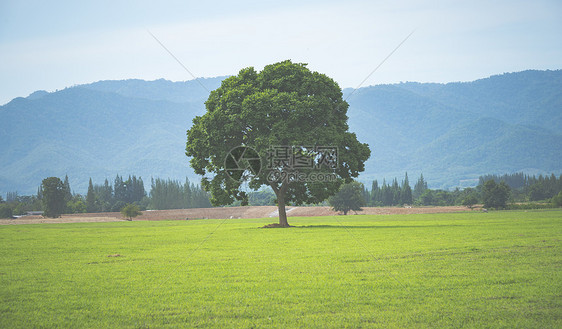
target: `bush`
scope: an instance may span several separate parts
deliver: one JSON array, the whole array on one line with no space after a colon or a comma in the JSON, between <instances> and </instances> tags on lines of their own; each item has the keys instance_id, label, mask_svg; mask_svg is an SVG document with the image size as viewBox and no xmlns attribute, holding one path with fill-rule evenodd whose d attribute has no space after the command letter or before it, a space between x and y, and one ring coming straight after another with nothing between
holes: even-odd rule
<instances>
[{"instance_id":1,"label":"bush","mask_svg":"<svg viewBox=\"0 0 562 329\"><path fill-rule=\"evenodd\" d=\"M126 206L121 209L121 214L125 217L130 221L133 219L131 218L138 216L142 214L139 210L138 206L137 206L133 204L127 204Z\"/></svg>"},{"instance_id":2,"label":"bush","mask_svg":"<svg viewBox=\"0 0 562 329\"><path fill-rule=\"evenodd\" d=\"M544 209L553 208L553 205L549 203L537 203L531 202L533 203L515 204L511 204L506 207L506 209L511 210L525 210Z\"/></svg>"},{"instance_id":3,"label":"bush","mask_svg":"<svg viewBox=\"0 0 562 329\"><path fill-rule=\"evenodd\" d=\"M562 192L559 192L558 195L554 196L551 200L551 204L555 207L562 207Z\"/></svg>"},{"instance_id":4,"label":"bush","mask_svg":"<svg viewBox=\"0 0 562 329\"><path fill-rule=\"evenodd\" d=\"M6 204L0 204L0 218L12 218L12 210L10 206Z\"/></svg>"}]
</instances>

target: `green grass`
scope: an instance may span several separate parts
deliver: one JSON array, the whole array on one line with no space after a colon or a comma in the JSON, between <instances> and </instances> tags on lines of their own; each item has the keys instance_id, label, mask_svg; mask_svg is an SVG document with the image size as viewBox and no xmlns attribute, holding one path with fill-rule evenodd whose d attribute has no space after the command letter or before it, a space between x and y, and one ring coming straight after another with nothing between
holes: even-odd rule
<instances>
[{"instance_id":1,"label":"green grass","mask_svg":"<svg viewBox=\"0 0 562 329\"><path fill-rule=\"evenodd\" d=\"M507 212L416 215L315 217L311 218L289 218L296 227L287 229L259 229L273 219L176 221L22 225L0 227L0 328L186 328L477 328L562 328L562 211Z\"/></svg>"}]
</instances>

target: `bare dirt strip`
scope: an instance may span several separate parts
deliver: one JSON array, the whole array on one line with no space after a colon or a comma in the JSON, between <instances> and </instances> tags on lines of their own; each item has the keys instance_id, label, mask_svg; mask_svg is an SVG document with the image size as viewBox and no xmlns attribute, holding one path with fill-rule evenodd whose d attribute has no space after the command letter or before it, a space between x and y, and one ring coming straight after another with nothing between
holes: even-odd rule
<instances>
[{"instance_id":1,"label":"bare dirt strip","mask_svg":"<svg viewBox=\"0 0 562 329\"><path fill-rule=\"evenodd\" d=\"M229 219L252 218L271 218L274 222L278 215L277 206L249 206L247 207L228 207L206 208L143 211L141 215L133 219L136 220L185 220L208 219ZM41 216L26 216L15 219L0 219L0 225L21 224L58 223L101 222L106 222L121 221L125 220L121 214L117 212L103 213L66 214L58 218L44 218ZM466 207L458 206L450 206L447 207L365 207L358 214L381 215L404 214L443 213L472 211ZM314 216L328 216L339 215L328 206L318 207L297 207L287 206L287 215L291 217ZM350 214L355 214L355 212L350 212Z\"/></svg>"}]
</instances>

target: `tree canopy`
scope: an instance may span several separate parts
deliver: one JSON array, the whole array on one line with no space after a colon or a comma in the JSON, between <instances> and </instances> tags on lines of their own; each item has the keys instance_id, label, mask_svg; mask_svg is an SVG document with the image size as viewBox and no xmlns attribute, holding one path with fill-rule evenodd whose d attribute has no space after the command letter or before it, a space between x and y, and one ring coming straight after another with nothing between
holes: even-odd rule
<instances>
[{"instance_id":1,"label":"tree canopy","mask_svg":"<svg viewBox=\"0 0 562 329\"><path fill-rule=\"evenodd\" d=\"M48 177L42 181L41 190L43 207L44 211L44 216L54 218L58 217L64 212L66 204L65 200L66 194L66 190L63 182L57 177Z\"/></svg>"},{"instance_id":2,"label":"tree canopy","mask_svg":"<svg viewBox=\"0 0 562 329\"><path fill-rule=\"evenodd\" d=\"M142 214L142 213L138 207L137 205L132 204L128 204L122 208L120 212L125 217L130 221L132 221L132 217L133 218Z\"/></svg>"},{"instance_id":3,"label":"tree canopy","mask_svg":"<svg viewBox=\"0 0 562 329\"><path fill-rule=\"evenodd\" d=\"M350 210L357 211L361 211L363 206L365 206L365 200L363 194L363 185L357 182L353 182L348 184L343 184L338 192L334 195L329 198L329 202L332 207L334 211L342 212L345 216Z\"/></svg>"},{"instance_id":4,"label":"tree canopy","mask_svg":"<svg viewBox=\"0 0 562 329\"><path fill-rule=\"evenodd\" d=\"M247 203L247 195L244 190L245 186L255 190L264 185L270 186L276 194L279 211L279 226L288 226L284 204L288 202L296 204L321 202L336 192L343 181L350 181L364 170L364 162L370 157L370 150L367 144L360 143L355 134L348 131L347 116L348 103L342 99L342 92L338 84L326 75L310 71L305 64L293 63L288 60L266 66L260 73L251 67L242 69L237 76L226 78L220 87L212 92L205 104L208 112L193 119L193 125L187 132L186 156L191 157L191 165L196 173L203 176L202 185L211 195L211 201L215 206L230 204L236 200L241 200L243 205ZM242 171L232 177L234 172L226 170L229 164L241 165ZM259 157L243 158L250 153L256 153Z\"/></svg>"},{"instance_id":5,"label":"tree canopy","mask_svg":"<svg viewBox=\"0 0 562 329\"><path fill-rule=\"evenodd\" d=\"M508 185L503 181L497 184L492 178L484 183L482 190L484 207L489 208L505 208L510 194L510 189Z\"/></svg>"}]
</instances>

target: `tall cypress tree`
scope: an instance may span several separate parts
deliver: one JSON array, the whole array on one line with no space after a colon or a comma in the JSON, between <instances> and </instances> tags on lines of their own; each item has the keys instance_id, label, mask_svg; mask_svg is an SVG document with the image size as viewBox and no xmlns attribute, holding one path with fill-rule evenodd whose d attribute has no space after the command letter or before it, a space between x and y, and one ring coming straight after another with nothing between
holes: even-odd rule
<instances>
[{"instance_id":1,"label":"tall cypress tree","mask_svg":"<svg viewBox=\"0 0 562 329\"><path fill-rule=\"evenodd\" d=\"M428 188L427 183L424 179L423 174L421 174L420 177L416 183L414 187L413 196L413 198L418 199Z\"/></svg>"},{"instance_id":2,"label":"tall cypress tree","mask_svg":"<svg viewBox=\"0 0 562 329\"><path fill-rule=\"evenodd\" d=\"M405 174L405 178L402 184L401 203L411 205L413 202L412 190L410 186L407 171Z\"/></svg>"},{"instance_id":3,"label":"tall cypress tree","mask_svg":"<svg viewBox=\"0 0 562 329\"><path fill-rule=\"evenodd\" d=\"M377 179L372 182L371 197L369 202L371 206L379 206L380 204L380 190Z\"/></svg>"},{"instance_id":4,"label":"tall cypress tree","mask_svg":"<svg viewBox=\"0 0 562 329\"><path fill-rule=\"evenodd\" d=\"M70 202L72 199L72 194L69 182L68 176L66 174L65 177L63 184L63 190L65 202L66 203Z\"/></svg>"},{"instance_id":5,"label":"tall cypress tree","mask_svg":"<svg viewBox=\"0 0 562 329\"><path fill-rule=\"evenodd\" d=\"M96 203L96 194L95 196L94 188L92 183L92 179L90 178L89 180L89 184L87 193L86 198L86 211L90 213L98 211Z\"/></svg>"}]
</instances>

